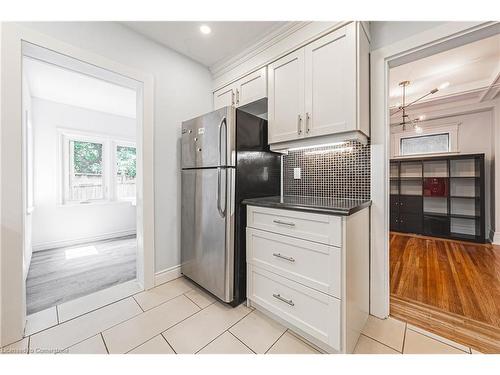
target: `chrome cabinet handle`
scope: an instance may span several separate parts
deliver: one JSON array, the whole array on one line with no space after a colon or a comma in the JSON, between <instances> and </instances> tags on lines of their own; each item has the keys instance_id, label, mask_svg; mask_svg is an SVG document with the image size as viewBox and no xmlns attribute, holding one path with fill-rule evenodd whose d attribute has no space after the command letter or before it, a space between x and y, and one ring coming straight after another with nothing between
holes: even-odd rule
<instances>
[{"instance_id":1,"label":"chrome cabinet handle","mask_svg":"<svg viewBox=\"0 0 500 375\"><path fill-rule=\"evenodd\" d=\"M273 220L274 223L284 225L290 226L294 227L295 225L295 223L291 222L287 222L279 220Z\"/></svg>"},{"instance_id":2,"label":"chrome cabinet handle","mask_svg":"<svg viewBox=\"0 0 500 375\"><path fill-rule=\"evenodd\" d=\"M306 133L309 133L310 131L309 124L310 116L309 112L306 112Z\"/></svg>"},{"instance_id":3,"label":"chrome cabinet handle","mask_svg":"<svg viewBox=\"0 0 500 375\"><path fill-rule=\"evenodd\" d=\"M297 124L298 128L297 131L299 135L302 134L302 119L301 114L298 114Z\"/></svg>"},{"instance_id":4,"label":"chrome cabinet handle","mask_svg":"<svg viewBox=\"0 0 500 375\"><path fill-rule=\"evenodd\" d=\"M273 297L277 299L290 305L290 306L294 306L295 305L293 301L294 300L289 300L284 298L279 294L273 294Z\"/></svg>"},{"instance_id":5,"label":"chrome cabinet handle","mask_svg":"<svg viewBox=\"0 0 500 375\"><path fill-rule=\"evenodd\" d=\"M234 91L232 91L231 96L231 104L234 105L235 103L235 95Z\"/></svg>"},{"instance_id":6,"label":"chrome cabinet handle","mask_svg":"<svg viewBox=\"0 0 500 375\"><path fill-rule=\"evenodd\" d=\"M291 262L295 262L295 259L292 257L290 257L284 256L279 253L273 253L273 256L286 260Z\"/></svg>"},{"instance_id":7,"label":"chrome cabinet handle","mask_svg":"<svg viewBox=\"0 0 500 375\"><path fill-rule=\"evenodd\" d=\"M240 96L239 91L240 90L236 89L236 104L239 105L239 100L240 102L239 98Z\"/></svg>"}]
</instances>

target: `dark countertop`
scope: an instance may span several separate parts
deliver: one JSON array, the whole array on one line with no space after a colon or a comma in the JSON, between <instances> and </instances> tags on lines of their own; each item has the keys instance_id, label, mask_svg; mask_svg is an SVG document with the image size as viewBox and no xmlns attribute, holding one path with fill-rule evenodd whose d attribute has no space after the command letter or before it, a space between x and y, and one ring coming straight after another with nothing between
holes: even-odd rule
<instances>
[{"instance_id":1,"label":"dark countertop","mask_svg":"<svg viewBox=\"0 0 500 375\"><path fill-rule=\"evenodd\" d=\"M315 213L338 215L348 216L358 211L371 205L371 200L342 199L318 197L300 196L269 196L271 197L266 197L246 199L241 202L244 204L265 207L294 210Z\"/></svg>"}]
</instances>

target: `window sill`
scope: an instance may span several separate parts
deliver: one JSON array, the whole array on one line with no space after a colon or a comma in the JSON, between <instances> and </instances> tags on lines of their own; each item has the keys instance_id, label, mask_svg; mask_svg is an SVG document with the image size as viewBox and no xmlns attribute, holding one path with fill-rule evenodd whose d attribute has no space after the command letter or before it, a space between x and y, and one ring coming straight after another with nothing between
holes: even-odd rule
<instances>
[{"instance_id":1,"label":"window sill","mask_svg":"<svg viewBox=\"0 0 500 375\"><path fill-rule=\"evenodd\" d=\"M404 155L395 156L391 159L400 159L419 158L428 157L443 156L460 154L460 152L456 151L451 151L449 152L429 153L418 154Z\"/></svg>"},{"instance_id":2,"label":"window sill","mask_svg":"<svg viewBox=\"0 0 500 375\"><path fill-rule=\"evenodd\" d=\"M130 205L135 206L135 201L127 200L107 200L103 201L95 201L87 203L74 202L64 203L57 205L60 207L90 207L95 206L116 205Z\"/></svg>"}]
</instances>

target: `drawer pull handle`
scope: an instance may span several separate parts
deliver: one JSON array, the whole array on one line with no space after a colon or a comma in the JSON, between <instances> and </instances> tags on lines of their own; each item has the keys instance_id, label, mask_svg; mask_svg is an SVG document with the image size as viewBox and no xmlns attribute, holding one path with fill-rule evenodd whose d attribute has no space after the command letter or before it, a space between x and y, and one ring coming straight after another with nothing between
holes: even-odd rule
<instances>
[{"instance_id":1,"label":"drawer pull handle","mask_svg":"<svg viewBox=\"0 0 500 375\"><path fill-rule=\"evenodd\" d=\"M290 257L284 256L279 253L273 253L273 256L286 260L291 262L295 262L295 259L292 257Z\"/></svg>"},{"instance_id":2,"label":"drawer pull handle","mask_svg":"<svg viewBox=\"0 0 500 375\"><path fill-rule=\"evenodd\" d=\"M273 294L273 297L281 301L286 303L291 306L294 306L294 302L291 300L286 299L284 298L279 294Z\"/></svg>"},{"instance_id":3,"label":"drawer pull handle","mask_svg":"<svg viewBox=\"0 0 500 375\"><path fill-rule=\"evenodd\" d=\"M274 223L278 224L285 225L293 227L295 226L295 223L291 222L287 222L279 220L273 220Z\"/></svg>"}]
</instances>

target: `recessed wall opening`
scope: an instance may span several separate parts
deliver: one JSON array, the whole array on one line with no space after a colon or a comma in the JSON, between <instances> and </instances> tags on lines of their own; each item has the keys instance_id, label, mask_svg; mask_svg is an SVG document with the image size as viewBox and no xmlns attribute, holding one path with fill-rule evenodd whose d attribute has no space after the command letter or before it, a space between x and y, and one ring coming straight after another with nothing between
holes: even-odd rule
<instances>
[{"instance_id":1,"label":"recessed wall opening","mask_svg":"<svg viewBox=\"0 0 500 375\"><path fill-rule=\"evenodd\" d=\"M500 250L496 236L496 221L495 198L497 189L494 168L499 146L494 138L500 124L494 114L498 109L498 62L500 58L500 36L496 35L390 68L389 74L390 156L389 191L389 208L390 224L389 241L390 315L465 345L488 351L498 351L499 347L488 342L493 336L497 342L500 337L500 303L496 297L500 286L498 278ZM480 333L485 326L490 328L486 337ZM461 328L452 330L447 328L450 324Z\"/></svg>"},{"instance_id":2,"label":"recessed wall opening","mask_svg":"<svg viewBox=\"0 0 500 375\"><path fill-rule=\"evenodd\" d=\"M126 284L129 290L138 290L142 262L137 243L137 187L141 174L138 160L140 149L141 86L139 82L109 71L28 43L23 43L23 82L24 164L25 171L24 264L26 287L26 311L28 318L27 332L31 330L30 317L34 314L46 314L65 320L65 309L73 300L110 288Z\"/></svg>"}]
</instances>

